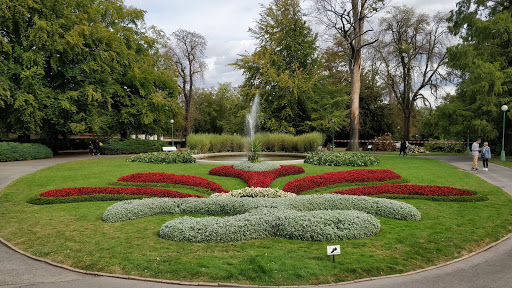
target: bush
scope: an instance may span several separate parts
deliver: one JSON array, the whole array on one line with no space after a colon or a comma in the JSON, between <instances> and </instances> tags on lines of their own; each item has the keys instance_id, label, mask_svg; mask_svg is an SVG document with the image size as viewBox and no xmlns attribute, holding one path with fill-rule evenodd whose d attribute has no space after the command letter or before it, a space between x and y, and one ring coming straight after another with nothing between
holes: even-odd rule
<instances>
[{"instance_id":1,"label":"bush","mask_svg":"<svg viewBox=\"0 0 512 288\"><path fill-rule=\"evenodd\" d=\"M321 133L315 132L297 136L281 133L259 133L255 135L255 139L261 146L261 150L265 152L309 152L314 151L321 145L323 141ZM247 151L250 140L246 137L238 135L195 134L192 134L187 137L187 147L200 153L217 152L242 152Z\"/></svg>"},{"instance_id":2,"label":"bush","mask_svg":"<svg viewBox=\"0 0 512 288\"><path fill-rule=\"evenodd\" d=\"M112 140L105 142L101 148L102 154L108 155L131 154L136 154L152 152L158 152L162 151L162 147L169 146L169 143L164 141L151 140L133 139L121 139L119 140Z\"/></svg>"},{"instance_id":3,"label":"bush","mask_svg":"<svg viewBox=\"0 0 512 288\"><path fill-rule=\"evenodd\" d=\"M352 166L356 167L367 166L372 166L377 164L381 161L375 156L357 152L339 152L322 151L309 154L303 162L314 165L327 166Z\"/></svg>"},{"instance_id":4,"label":"bush","mask_svg":"<svg viewBox=\"0 0 512 288\"><path fill-rule=\"evenodd\" d=\"M430 152L437 152L456 153L461 153L465 152L466 148L463 143L426 143L424 146L425 150L429 151ZM429 139L429 141L438 142L459 142L456 140L439 140Z\"/></svg>"},{"instance_id":5,"label":"bush","mask_svg":"<svg viewBox=\"0 0 512 288\"><path fill-rule=\"evenodd\" d=\"M229 135L207 134L192 134L187 137L187 146L190 150L194 150L200 153L205 153L212 152L216 153L223 152L241 152L245 151L248 144L248 138L238 135Z\"/></svg>"},{"instance_id":6,"label":"bush","mask_svg":"<svg viewBox=\"0 0 512 288\"><path fill-rule=\"evenodd\" d=\"M196 163L196 159L193 157L191 152L151 152L149 153L145 153L133 156L127 159L128 162L136 162L147 163L164 164L187 163Z\"/></svg>"},{"instance_id":7,"label":"bush","mask_svg":"<svg viewBox=\"0 0 512 288\"><path fill-rule=\"evenodd\" d=\"M228 193L216 193L210 196L210 198L245 198L243 197L252 198L274 198L291 197L295 197L296 194L285 192L277 188L263 188L248 187L237 190L234 190Z\"/></svg>"},{"instance_id":8,"label":"bush","mask_svg":"<svg viewBox=\"0 0 512 288\"><path fill-rule=\"evenodd\" d=\"M358 239L376 235L380 230L380 222L373 216L357 211L323 211L301 212L287 210L269 209L260 209L241 215L222 218L211 217L203 218L184 217L167 222L160 228L160 237L168 240L201 243L218 243L235 242L269 238L281 238L293 240L312 241L329 241Z\"/></svg>"},{"instance_id":9,"label":"bush","mask_svg":"<svg viewBox=\"0 0 512 288\"><path fill-rule=\"evenodd\" d=\"M270 162L258 162L254 163L247 161L243 161L233 165L233 168L237 170L252 171L269 171L281 168L282 167L278 164Z\"/></svg>"},{"instance_id":10,"label":"bush","mask_svg":"<svg viewBox=\"0 0 512 288\"><path fill-rule=\"evenodd\" d=\"M53 157L53 152L48 147L41 144L33 143L26 143L4 142L0 142L0 162L29 160L51 158Z\"/></svg>"},{"instance_id":11,"label":"bush","mask_svg":"<svg viewBox=\"0 0 512 288\"><path fill-rule=\"evenodd\" d=\"M274 208L282 210L291 210L305 212L310 211L333 210L355 210L367 213L374 216L407 221L421 221L421 213L410 204L387 199L358 196L329 194L331 195L314 195L280 198L230 198L182 199L154 198L123 201L108 207L103 216L103 221L110 223L128 221L161 214L187 214L217 216L233 216L247 213L253 210L264 208Z\"/></svg>"}]
</instances>

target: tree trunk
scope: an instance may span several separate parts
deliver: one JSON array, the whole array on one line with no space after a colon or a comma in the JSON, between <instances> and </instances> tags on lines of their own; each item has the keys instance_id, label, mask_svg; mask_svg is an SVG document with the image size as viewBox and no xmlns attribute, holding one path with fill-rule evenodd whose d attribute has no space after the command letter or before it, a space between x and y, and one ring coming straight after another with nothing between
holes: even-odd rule
<instances>
[{"instance_id":1,"label":"tree trunk","mask_svg":"<svg viewBox=\"0 0 512 288\"><path fill-rule=\"evenodd\" d=\"M410 139L410 130L411 114L404 111L403 134L403 138L401 138L405 141L409 141Z\"/></svg>"},{"instance_id":2,"label":"tree trunk","mask_svg":"<svg viewBox=\"0 0 512 288\"><path fill-rule=\"evenodd\" d=\"M124 130L120 132L120 138L123 139L128 139L128 131L126 130Z\"/></svg>"}]
</instances>

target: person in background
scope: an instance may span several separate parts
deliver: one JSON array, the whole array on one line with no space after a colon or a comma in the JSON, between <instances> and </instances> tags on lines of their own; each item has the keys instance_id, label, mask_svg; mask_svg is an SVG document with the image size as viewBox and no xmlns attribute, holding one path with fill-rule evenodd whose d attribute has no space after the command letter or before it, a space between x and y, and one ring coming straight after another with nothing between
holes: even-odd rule
<instances>
[{"instance_id":1,"label":"person in background","mask_svg":"<svg viewBox=\"0 0 512 288\"><path fill-rule=\"evenodd\" d=\"M400 146L400 154L398 155L402 155L403 152L403 156L407 156L407 142L404 140L402 140Z\"/></svg>"},{"instance_id":2,"label":"person in background","mask_svg":"<svg viewBox=\"0 0 512 288\"><path fill-rule=\"evenodd\" d=\"M492 158L491 157L491 153L489 145L488 147L488 142L484 142L482 150L480 155L482 159L483 163L483 169L484 171L488 171L488 159Z\"/></svg>"},{"instance_id":3,"label":"person in background","mask_svg":"<svg viewBox=\"0 0 512 288\"><path fill-rule=\"evenodd\" d=\"M89 143L89 153L90 155L94 155L94 146L91 140Z\"/></svg>"},{"instance_id":4,"label":"person in background","mask_svg":"<svg viewBox=\"0 0 512 288\"><path fill-rule=\"evenodd\" d=\"M476 171L478 170L477 165L478 161L478 157L480 153L480 150L479 145L481 142L481 138L478 138L472 145L472 155L473 159L471 171Z\"/></svg>"}]
</instances>

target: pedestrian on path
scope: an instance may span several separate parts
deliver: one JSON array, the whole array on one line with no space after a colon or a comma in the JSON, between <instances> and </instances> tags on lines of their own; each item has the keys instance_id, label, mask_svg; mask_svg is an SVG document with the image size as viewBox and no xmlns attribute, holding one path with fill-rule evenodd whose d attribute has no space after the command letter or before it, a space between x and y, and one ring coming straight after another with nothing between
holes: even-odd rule
<instances>
[{"instance_id":1,"label":"pedestrian on path","mask_svg":"<svg viewBox=\"0 0 512 288\"><path fill-rule=\"evenodd\" d=\"M478 159L480 152L479 144L481 143L481 138L478 138L472 145L472 155L473 159L471 171L477 171L478 169L477 167Z\"/></svg>"},{"instance_id":2,"label":"pedestrian on path","mask_svg":"<svg viewBox=\"0 0 512 288\"><path fill-rule=\"evenodd\" d=\"M484 142L483 147L481 151L481 156L483 163L483 169L484 171L488 171L488 159L492 158L491 157L491 153L489 145L488 147L488 142Z\"/></svg>"}]
</instances>

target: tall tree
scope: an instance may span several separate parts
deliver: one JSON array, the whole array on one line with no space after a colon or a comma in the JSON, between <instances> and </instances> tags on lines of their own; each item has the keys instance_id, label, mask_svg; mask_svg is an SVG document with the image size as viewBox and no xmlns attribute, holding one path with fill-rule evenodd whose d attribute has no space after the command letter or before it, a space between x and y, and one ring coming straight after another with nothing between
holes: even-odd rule
<instances>
[{"instance_id":1,"label":"tall tree","mask_svg":"<svg viewBox=\"0 0 512 288\"><path fill-rule=\"evenodd\" d=\"M351 106L350 129L350 142L347 149L354 151L359 150L359 132L360 126L359 113L359 97L361 89L361 74L362 52L363 48L374 43L376 40L367 41L362 37L372 30L365 30L365 21L372 16L378 11L384 7L385 0L310 0L312 1L316 17L324 26L338 35L340 39L343 39L348 47L347 52L348 65L351 76Z\"/></svg>"},{"instance_id":2,"label":"tall tree","mask_svg":"<svg viewBox=\"0 0 512 288\"><path fill-rule=\"evenodd\" d=\"M457 108L452 110L463 111L466 116L463 120L473 128L472 137L483 137L490 141L501 136L503 112L499 108L504 104L511 106L512 98L510 91L512 91L512 42L512 2L507 0L463 0L458 2L456 10L452 11L449 20L451 24L451 33L460 36L462 43L448 48L448 66L458 72L461 80L458 86L456 94L447 105L451 105ZM512 137L510 124L506 124L508 128L506 134L508 146L507 153L512 153ZM510 123L511 113L508 113L508 123ZM464 126L461 122L458 126L463 130ZM466 132L460 131L461 135Z\"/></svg>"},{"instance_id":3,"label":"tall tree","mask_svg":"<svg viewBox=\"0 0 512 288\"><path fill-rule=\"evenodd\" d=\"M426 93L436 97L440 86L445 83L446 78L444 66L447 59L446 50L449 35L447 30L446 15L438 14L431 17L425 14L417 14L412 7L393 7L380 22L380 41L375 47L378 60L382 65L383 80L392 96L391 102L397 103L403 115L403 140L410 140L411 122L417 103L421 100L424 105L430 105L430 101Z\"/></svg>"},{"instance_id":4,"label":"tall tree","mask_svg":"<svg viewBox=\"0 0 512 288\"><path fill-rule=\"evenodd\" d=\"M16 1L0 0L0 87L0 115L6 129L19 134L42 134L52 140L72 134L87 132L111 134L132 127L143 129L154 128L154 119L168 112L162 107L178 94L173 70L163 69L157 66L159 52L156 40L144 26L144 11L127 7L119 0L50 0Z\"/></svg>"},{"instance_id":5,"label":"tall tree","mask_svg":"<svg viewBox=\"0 0 512 288\"><path fill-rule=\"evenodd\" d=\"M168 52L171 56L177 69L179 76L179 85L181 89L185 110L185 120L186 126L185 133L185 137L191 133L193 127L192 106L193 100L195 96L194 91L195 87L195 83L204 77L204 73L207 67L205 60L205 54L207 46L207 41L205 37L195 32L179 29L172 34L174 40L169 47Z\"/></svg>"},{"instance_id":6,"label":"tall tree","mask_svg":"<svg viewBox=\"0 0 512 288\"><path fill-rule=\"evenodd\" d=\"M243 71L245 78L241 91L249 98L253 98L256 93L260 94L261 100L260 127L265 130L297 134L307 130L305 122L310 120L310 115L308 104L318 65L317 48L316 44L317 36L307 24L304 19L299 0L274 0L266 7L262 5L262 10L254 28L248 29L252 36L257 41L255 51L251 54L245 54L232 65Z\"/></svg>"}]
</instances>

